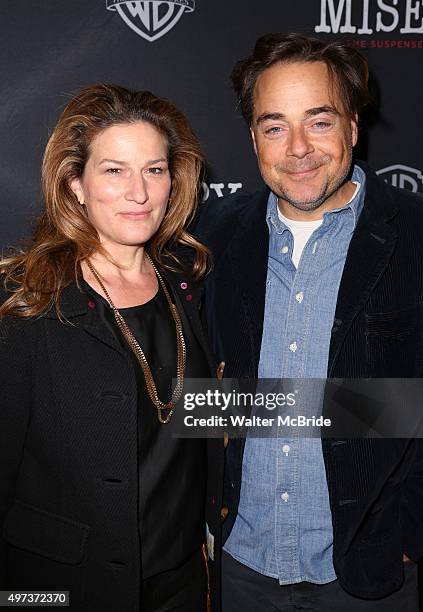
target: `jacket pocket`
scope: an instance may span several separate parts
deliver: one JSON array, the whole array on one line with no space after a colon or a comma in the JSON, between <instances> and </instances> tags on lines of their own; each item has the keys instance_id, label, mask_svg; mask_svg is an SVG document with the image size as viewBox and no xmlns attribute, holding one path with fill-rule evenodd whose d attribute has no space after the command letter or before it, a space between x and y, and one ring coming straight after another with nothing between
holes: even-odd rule
<instances>
[{"instance_id":1,"label":"jacket pocket","mask_svg":"<svg viewBox=\"0 0 423 612\"><path fill-rule=\"evenodd\" d=\"M10 545L45 557L58 562L73 565L81 563L83 559L85 548L89 533L90 527L82 523L40 509L19 500L15 500L6 517L3 528L3 538Z\"/></svg>"},{"instance_id":2,"label":"jacket pocket","mask_svg":"<svg viewBox=\"0 0 423 612\"><path fill-rule=\"evenodd\" d=\"M366 321L366 335L382 335L386 337L401 337L413 333L416 329L418 322L418 308L414 306L391 312L368 313L365 315Z\"/></svg>"},{"instance_id":3,"label":"jacket pocket","mask_svg":"<svg viewBox=\"0 0 423 612\"><path fill-rule=\"evenodd\" d=\"M419 310L415 306L397 311L382 313L369 313L365 315L366 325L366 349L369 377L407 377L414 376L419 358L418 353L420 345L419 338Z\"/></svg>"},{"instance_id":4,"label":"jacket pocket","mask_svg":"<svg viewBox=\"0 0 423 612\"><path fill-rule=\"evenodd\" d=\"M401 537L400 530L397 528L395 533L391 528L390 532L381 532L368 538L361 538L361 542L359 546L359 553L361 581L360 587L363 592L357 595L363 597L377 597L377 590L380 593L390 594L401 586L403 579L403 570Z\"/></svg>"}]
</instances>

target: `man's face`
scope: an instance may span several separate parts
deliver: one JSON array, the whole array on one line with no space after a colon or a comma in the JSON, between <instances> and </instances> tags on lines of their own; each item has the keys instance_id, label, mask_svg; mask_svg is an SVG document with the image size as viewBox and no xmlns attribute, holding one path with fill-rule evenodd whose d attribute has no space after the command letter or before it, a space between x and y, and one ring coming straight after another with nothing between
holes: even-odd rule
<instances>
[{"instance_id":1,"label":"man's face","mask_svg":"<svg viewBox=\"0 0 423 612\"><path fill-rule=\"evenodd\" d=\"M351 184L346 181L352 162L352 148L357 142L357 123L348 117L336 89L332 88L327 68L324 62L303 63L278 63L264 71L257 81L254 92L254 110L251 131L261 173L265 182L279 198L279 204L283 212L296 216L318 210L320 217L323 212L344 205L350 196Z\"/></svg>"}]
</instances>

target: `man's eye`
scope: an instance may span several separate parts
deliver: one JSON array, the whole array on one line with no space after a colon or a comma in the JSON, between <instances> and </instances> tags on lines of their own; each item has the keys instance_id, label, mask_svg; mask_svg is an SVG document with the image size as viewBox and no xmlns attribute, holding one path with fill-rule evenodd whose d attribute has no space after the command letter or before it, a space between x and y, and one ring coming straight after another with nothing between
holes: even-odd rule
<instances>
[{"instance_id":1,"label":"man's eye","mask_svg":"<svg viewBox=\"0 0 423 612\"><path fill-rule=\"evenodd\" d=\"M332 126L331 122L319 121L312 124L313 129L314 128L321 129L326 129Z\"/></svg>"},{"instance_id":2,"label":"man's eye","mask_svg":"<svg viewBox=\"0 0 423 612\"><path fill-rule=\"evenodd\" d=\"M283 131L281 127L279 126L273 126L265 129L265 134L268 135L275 135Z\"/></svg>"},{"instance_id":3,"label":"man's eye","mask_svg":"<svg viewBox=\"0 0 423 612\"><path fill-rule=\"evenodd\" d=\"M105 172L114 175L116 175L120 173L121 171L121 169L119 168L108 168Z\"/></svg>"}]
</instances>

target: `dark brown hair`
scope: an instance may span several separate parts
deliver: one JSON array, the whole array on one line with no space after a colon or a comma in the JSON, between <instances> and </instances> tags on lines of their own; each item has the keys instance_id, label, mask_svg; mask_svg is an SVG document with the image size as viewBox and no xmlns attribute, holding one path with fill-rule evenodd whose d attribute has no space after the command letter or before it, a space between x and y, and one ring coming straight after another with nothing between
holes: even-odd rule
<instances>
[{"instance_id":1,"label":"dark brown hair","mask_svg":"<svg viewBox=\"0 0 423 612\"><path fill-rule=\"evenodd\" d=\"M0 261L2 279L11 295L0 307L0 317L6 315L25 317L40 316L54 305L60 315L59 301L62 289L79 278L81 262L97 251L107 256L102 247L96 230L85 214L70 186L72 178L82 176L89 154L90 144L95 136L112 125L144 121L155 127L167 140L171 181L171 202L159 229L149 242L150 253L159 264L174 269L181 265L174 252L177 246L193 248L193 277L198 277L206 272L209 251L185 230L198 205L204 162L199 143L183 113L167 100L158 97L147 91L132 91L115 85L93 85L83 89L67 104L48 142L43 159L42 180L45 208L38 221L29 247Z\"/></svg>"},{"instance_id":2,"label":"dark brown hair","mask_svg":"<svg viewBox=\"0 0 423 612\"><path fill-rule=\"evenodd\" d=\"M344 105L344 109L350 118L354 119L370 101L368 86L369 71L366 59L350 44L337 41L329 42L297 33L275 33L262 36L257 41L252 55L238 62L232 72L231 77L244 119L251 126L254 109L254 90L258 77L268 68L275 64L282 62L324 62L327 66L332 83L335 87Z\"/></svg>"}]
</instances>

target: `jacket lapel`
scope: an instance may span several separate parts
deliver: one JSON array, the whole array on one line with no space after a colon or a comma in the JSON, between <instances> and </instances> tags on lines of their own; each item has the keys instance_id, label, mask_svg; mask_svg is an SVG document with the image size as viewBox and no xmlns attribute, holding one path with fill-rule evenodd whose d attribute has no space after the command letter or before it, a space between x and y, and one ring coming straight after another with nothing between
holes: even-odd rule
<instances>
[{"instance_id":1,"label":"jacket lapel","mask_svg":"<svg viewBox=\"0 0 423 612\"><path fill-rule=\"evenodd\" d=\"M113 330L106 326L101 318L98 314L96 305L89 295L77 286L76 283L72 283L62 291L60 306L62 315L65 323L80 326L89 334L113 349L122 354L122 349ZM59 319L55 309L54 308L44 315L45 318L54 319Z\"/></svg>"},{"instance_id":2,"label":"jacket lapel","mask_svg":"<svg viewBox=\"0 0 423 612\"><path fill-rule=\"evenodd\" d=\"M203 284L197 281L193 281L189 276L174 272L165 269L161 269L160 273L167 283L171 290L177 309L181 311L182 308L190 322L192 330L205 353L209 364L210 370L212 376L216 376L216 364L207 338L201 322L200 312L204 290Z\"/></svg>"},{"instance_id":3,"label":"jacket lapel","mask_svg":"<svg viewBox=\"0 0 423 612\"><path fill-rule=\"evenodd\" d=\"M395 228L389 222L397 212L390 193L375 175L366 169L366 195L363 209L350 244L340 285L330 346L328 368L328 377L332 376L342 346L346 336L355 318L364 306L387 266L393 253L397 238Z\"/></svg>"},{"instance_id":4,"label":"jacket lapel","mask_svg":"<svg viewBox=\"0 0 423 612\"><path fill-rule=\"evenodd\" d=\"M107 324L106 326L104 321L94 309L90 309L83 321L82 325L86 332L114 350L123 355L125 355L121 345L118 340L118 334L120 333L117 329L113 329Z\"/></svg>"},{"instance_id":5,"label":"jacket lapel","mask_svg":"<svg viewBox=\"0 0 423 612\"><path fill-rule=\"evenodd\" d=\"M234 284L238 285L241 298L239 306L241 313L236 313L237 317L242 316L246 325L252 354L252 364L248 370L252 376L257 376L262 337L264 316L268 257L269 234L266 219L267 204L269 193L267 190L256 195L249 201L244 214L240 219L234 238L229 248L229 258L233 269L232 276Z\"/></svg>"}]
</instances>

